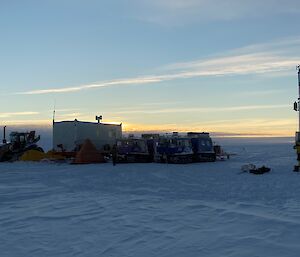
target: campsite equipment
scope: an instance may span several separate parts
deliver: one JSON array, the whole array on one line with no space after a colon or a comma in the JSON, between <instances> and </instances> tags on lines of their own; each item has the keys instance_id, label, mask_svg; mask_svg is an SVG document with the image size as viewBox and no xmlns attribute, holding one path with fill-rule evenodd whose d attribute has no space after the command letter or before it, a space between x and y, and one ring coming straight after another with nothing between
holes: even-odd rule
<instances>
[{"instance_id":1,"label":"campsite equipment","mask_svg":"<svg viewBox=\"0 0 300 257\"><path fill-rule=\"evenodd\" d=\"M52 161L62 161L72 158L70 157L75 157L75 152L73 156L63 155L65 154L60 152L56 152L52 150L46 153L45 159Z\"/></svg>"},{"instance_id":2,"label":"campsite equipment","mask_svg":"<svg viewBox=\"0 0 300 257\"><path fill-rule=\"evenodd\" d=\"M231 155L237 155L235 154L229 154L225 152L221 146L216 144L215 146L214 144L214 151L216 155L216 160L220 160L223 161L230 158Z\"/></svg>"},{"instance_id":3,"label":"campsite equipment","mask_svg":"<svg viewBox=\"0 0 300 257\"><path fill-rule=\"evenodd\" d=\"M54 162L60 161L64 161L68 159L60 153L59 152L49 151L46 153L36 150L27 150L20 156L19 161L56 161Z\"/></svg>"},{"instance_id":4,"label":"campsite equipment","mask_svg":"<svg viewBox=\"0 0 300 257\"><path fill-rule=\"evenodd\" d=\"M72 164L86 164L99 163L103 163L105 162L103 154L97 150L93 143L88 139L86 139L80 149L77 153L75 158Z\"/></svg>"},{"instance_id":5,"label":"campsite equipment","mask_svg":"<svg viewBox=\"0 0 300 257\"><path fill-rule=\"evenodd\" d=\"M160 137L160 135L158 134L154 134L148 133L150 134L141 134L142 138L146 140L149 154L150 160L152 162L154 161L155 149L158 141Z\"/></svg>"},{"instance_id":6,"label":"campsite equipment","mask_svg":"<svg viewBox=\"0 0 300 257\"><path fill-rule=\"evenodd\" d=\"M8 143L0 145L0 162L4 161L8 159L8 154L10 151L10 144L6 144Z\"/></svg>"},{"instance_id":7,"label":"campsite equipment","mask_svg":"<svg viewBox=\"0 0 300 257\"><path fill-rule=\"evenodd\" d=\"M298 161L297 165L294 166L294 170L295 172L299 172L300 170L300 65L297 66L298 74L298 99L295 103L294 101L294 110L298 112L299 117L298 126L299 124L298 131L299 132L296 132L295 140L295 144L294 149L296 149L297 157L297 161Z\"/></svg>"},{"instance_id":8,"label":"campsite equipment","mask_svg":"<svg viewBox=\"0 0 300 257\"><path fill-rule=\"evenodd\" d=\"M271 169L267 167L263 166L262 167L255 169L257 168L253 169L252 169L248 172L256 175L261 175L267 173L271 171Z\"/></svg>"},{"instance_id":9,"label":"campsite equipment","mask_svg":"<svg viewBox=\"0 0 300 257\"><path fill-rule=\"evenodd\" d=\"M57 144L57 149L60 149L58 150L53 150L51 151L53 155L58 155L64 157L66 159L70 159L75 158L76 154L80 149L80 146L78 146L72 151L66 151L63 146L62 144L58 145Z\"/></svg>"},{"instance_id":10,"label":"campsite equipment","mask_svg":"<svg viewBox=\"0 0 300 257\"><path fill-rule=\"evenodd\" d=\"M125 139L117 140L117 162L126 163L132 163L139 162L143 163L147 162L151 162L151 154L150 154L148 149L147 140L138 138L134 138L130 137Z\"/></svg>"},{"instance_id":11,"label":"campsite equipment","mask_svg":"<svg viewBox=\"0 0 300 257\"><path fill-rule=\"evenodd\" d=\"M34 150L29 150L27 151L26 151L20 156L19 161L40 161L46 158L46 154L40 151Z\"/></svg>"},{"instance_id":12,"label":"campsite equipment","mask_svg":"<svg viewBox=\"0 0 300 257\"><path fill-rule=\"evenodd\" d=\"M43 152L42 148L38 147L37 143L40 139L40 136L35 136L35 131L27 132L11 132L10 135L10 141L11 142L7 143L5 137L5 131L6 127L4 127L4 137L3 142L6 142L5 143L0 146L0 161L13 161L18 160L19 157L25 152L29 150L34 150L38 151Z\"/></svg>"},{"instance_id":13,"label":"campsite equipment","mask_svg":"<svg viewBox=\"0 0 300 257\"><path fill-rule=\"evenodd\" d=\"M113 164L113 166L115 166L117 162L117 145L116 144L114 145L113 146L111 153L112 160Z\"/></svg>"},{"instance_id":14,"label":"campsite equipment","mask_svg":"<svg viewBox=\"0 0 300 257\"><path fill-rule=\"evenodd\" d=\"M181 163L191 163L193 160L193 155L192 144L190 138L184 137L180 137L175 133L171 138L170 136L160 137L160 138L156 144L155 151L155 162L174 163L178 164Z\"/></svg>"},{"instance_id":15,"label":"campsite equipment","mask_svg":"<svg viewBox=\"0 0 300 257\"><path fill-rule=\"evenodd\" d=\"M243 165L241 168L241 171L244 172L249 172L251 170L255 170L256 168L257 167L253 164L245 164L247 165Z\"/></svg>"},{"instance_id":16,"label":"campsite equipment","mask_svg":"<svg viewBox=\"0 0 300 257\"><path fill-rule=\"evenodd\" d=\"M209 133L201 132L203 133L191 132L190 132L186 134L191 140L193 152L193 161L196 162L212 161L212 162L216 161L216 152L215 154L213 143L211 138L210 137Z\"/></svg>"}]
</instances>

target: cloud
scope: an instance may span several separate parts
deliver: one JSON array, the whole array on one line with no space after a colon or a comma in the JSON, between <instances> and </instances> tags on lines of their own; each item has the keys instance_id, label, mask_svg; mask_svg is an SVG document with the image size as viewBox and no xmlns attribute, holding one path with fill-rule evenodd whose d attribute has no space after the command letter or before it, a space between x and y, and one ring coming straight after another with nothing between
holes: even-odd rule
<instances>
[{"instance_id":1,"label":"cloud","mask_svg":"<svg viewBox=\"0 0 300 257\"><path fill-rule=\"evenodd\" d=\"M0 118L7 118L19 116L28 116L37 115L40 113L38 112L9 112L7 113L0 113Z\"/></svg>"},{"instance_id":2,"label":"cloud","mask_svg":"<svg viewBox=\"0 0 300 257\"><path fill-rule=\"evenodd\" d=\"M199 113L220 112L233 112L242 111L257 110L270 109L274 109L291 108L291 105L285 104L281 105L263 105L243 106L221 107L206 107L200 108L176 108L160 109L154 110L156 109L152 109L126 110L115 113L122 114L156 114L177 113L188 113L195 112Z\"/></svg>"},{"instance_id":3,"label":"cloud","mask_svg":"<svg viewBox=\"0 0 300 257\"><path fill-rule=\"evenodd\" d=\"M281 94L286 92L286 90L275 89L273 90L263 90L251 91L247 91L249 90L241 92L233 93L233 95L240 96L248 96L246 97L255 96L257 97L262 96L269 96L275 94Z\"/></svg>"},{"instance_id":4,"label":"cloud","mask_svg":"<svg viewBox=\"0 0 300 257\"><path fill-rule=\"evenodd\" d=\"M133 78L127 78L101 82L71 87L54 88L33 90L16 93L24 95L31 95L75 92L92 89L116 86L138 85L158 83L160 82L201 77L210 77L242 75L247 75L251 74L260 75L264 74L277 76L282 73L286 75L286 72L292 71L299 61L300 57L299 50L300 38L292 38L280 41L262 44L251 45L208 58L197 60L170 64L160 68L160 73L155 75L140 76Z\"/></svg>"},{"instance_id":5,"label":"cloud","mask_svg":"<svg viewBox=\"0 0 300 257\"><path fill-rule=\"evenodd\" d=\"M136 14L137 18L143 21L154 23L161 25L181 25L187 23L217 21L223 21L259 17L263 16L300 13L300 2L296 0L291 0L287 1L283 0L266 0L262 1L256 0L249 1L233 0L225 0L223 1L217 0L140 0L134 0L135 5L139 7L139 13Z\"/></svg>"},{"instance_id":6,"label":"cloud","mask_svg":"<svg viewBox=\"0 0 300 257\"><path fill-rule=\"evenodd\" d=\"M214 135L245 136L293 136L296 125L296 121L292 119L235 119L233 120L227 120L207 122L202 122L192 123L186 124L182 122L178 123L162 124L132 124L130 123L124 124L124 131L126 132L137 133L150 132L154 133L159 132L170 132L175 131L182 132L197 131L201 132L204 131L208 131Z\"/></svg>"},{"instance_id":7,"label":"cloud","mask_svg":"<svg viewBox=\"0 0 300 257\"><path fill-rule=\"evenodd\" d=\"M133 133L158 132L160 133L176 131L180 132L197 131L208 131L214 135L225 136L293 136L297 125L297 119L267 119L269 118L261 119L254 119L234 119L211 121L205 121L189 123L182 122L176 123L143 124L143 123L138 124L134 123L123 123L123 129L124 133ZM4 123L0 121L1 126L5 125L9 126L10 131L15 130L37 130L37 133L43 133L42 140L45 136L49 139L48 145L51 145L51 132L52 120L11 120Z\"/></svg>"},{"instance_id":8,"label":"cloud","mask_svg":"<svg viewBox=\"0 0 300 257\"><path fill-rule=\"evenodd\" d=\"M82 110L82 108L63 108L65 109L61 108L63 109L55 109L56 112L60 112L67 113L71 112L78 111ZM52 111L54 110L49 110Z\"/></svg>"},{"instance_id":9,"label":"cloud","mask_svg":"<svg viewBox=\"0 0 300 257\"><path fill-rule=\"evenodd\" d=\"M63 93L80 91L90 89L105 87L120 85L126 85L145 84L163 81L159 77L155 77L155 76L151 77L147 76L149 77L141 77L126 79L122 79L96 83L83 85L75 87L58 88L48 89L35 90L31 91L16 93L19 94L31 95L38 94L42 94L59 93Z\"/></svg>"},{"instance_id":10,"label":"cloud","mask_svg":"<svg viewBox=\"0 0 300 257\"><path fill-rule=\"evenodd\" d=\"M58 115L55 116L56 119L64 120L69 119L74 119L82 116L83 114L79 112L73 112L75 113L71 113Z\"/></svg>"},{"instance_id":11,"label":"cloud","mask_svg":"<svg viewBox=\"0 0 300 257\"><path fill-rule=\"evenodd\" d=\"M300 37L296 37L292 38L288 38L270 42L250 45L236 49L204 59L170 64L163 67L166 71L183 70L194 71L205 70L225 75L228 74L253 74L277 72L285 72L295 67L298 63L300 58L300 54L296 54L300 51Z\"/></svg>"}]
</instances>

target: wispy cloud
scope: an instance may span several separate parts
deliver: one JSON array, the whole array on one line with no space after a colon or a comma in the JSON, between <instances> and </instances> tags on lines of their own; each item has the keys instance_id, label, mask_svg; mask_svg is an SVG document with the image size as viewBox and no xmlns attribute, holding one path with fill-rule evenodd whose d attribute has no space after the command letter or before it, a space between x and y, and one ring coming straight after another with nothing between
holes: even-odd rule
<instances>
[{"instance_id":1,"label":"wispy cloud","mask_svg":"<svg viewBox=\"0 0 300 257\"><path fill-rule=\"evenodd\" d=\"M171 64L173 65L167 66L171 69L186 69L194 71L203 70L204 68L208 70L212 73L224 75L229 74L237 74L260 73L264 73L268 72L285 70L292 65L295 65L299 59L294 57L289 57L289 59L285 56L276 55L271 53L263 52L265 53L258 53L240 54L222 57L215 58L206 60L199 60L190 62Z\"/></svg>"},{"instance_id":2,"label":"wispy cloud","mask_svg":"<svg viewBox=\"0 0 300 257\"><path fill-rule=\"evenodd\" d=\"M32 130L32 127L39 126L44 127L51 128L52 124L52 120L48 119L15 119L13 120L9 120L1 121L0 119L0 126L9 125L10 127L21 126L22 126L22 129L25 129L25 127L31 128Z\"/></svg>"},{"instance_id":3,"label":"wispy cloud","mask_svg":"<svg viewBox=\"0 0 300 257\"><path fill-rule=\"evenodd\" d=\"M72 113L57 115L54 117L57 119L64 120L72 118L73 119L78 118L82 116L83 116L83 114L78 112L74 113L76 112Z\"/></svg>"},{"instance_id":4,"label":"wispy cloud","mask_svg":"<svg viewBox=\"0 0 300 257\"><path fill-rule=\"evenodd\" d=\"M157 114L178 113L190 113L195 112L199 113L220 112L236 112L241 111L258 110L271 109L275 109L290 108L291 106L287 104L284 104L280 105L263 105L241 106L223 107L219 107L187 108L179 108L157 109L147 109L129 110L125 110L115 113L122 114L153 114Z\"/></svg>"},{"instance_id":5,"label":"wispy cloud","mask_svg":"<svg viewBox=\"0 0 300 257\"><path fill-rule=\"evenodd\" d=\"M144 0L135 0L136 5L140 7L139 14L136 15L138 19L148 22L155 23L162 25L179 25L187 23L198 22L233 20L239 19L252 18L263 16L286 14L299 13L300 7L299 1L295 0L291 0L287 1L283 0L267 0L263 1L255 0L250 1L230 0L223 1L215 0L150 0L152 1Z\"/></svg>"},{"instance_id":6,"label":"wispy cloud","mask_svg":"<svg viewBox=\"0 0 300 257\"><path fill-rule=\"evenodd\" d=\"M250 45L236 49L231 50L227 52L216 55L209 58L191 61L175 63L164 66L165 70L184 70L193 71L204 70L213 71L222 75L233 74L254 74L279 72L280 73L295 69L292 69L298 64L300 57L298 53L300 49L300 37L282 39L281 40Z\"/></svg>"},{"instance_id":7,"label":"wispy cloud","mask_svg":"<svg viewBox=\"0 0 300 257\"><path fill-rule=\"evenodd\" d=\"M265 90L249 91L245 91L241 92L233 93L233 95L238 96L248 96L246 97L254 96L259 97L259 96L263 97L268 96L275 94L281 94L286 92L286 90L275 89L273 90Z\"/></svg>"},{"instance_id":8,"label":"wispy cloud","mask_svg":"<svg viewBox=\"0 0 300 257\"><path fill-rule=\"evenodd\" d=\"M161 132L159 133L176 131L180 132L197 131L208 131L215 135L246 136L293 136L298 122L294 119L255 119L234 119L211 121L206 121L187 123L182 122L174 123L167 123L160 122L155 124L133 123L123 123L123 128L124 132L136 133L149 132ZM10 127L17 128L20 126L27 129L38 128L39 132L42 128L50 130L51 129L52 121L48 119L46 120L32 119L28 120L17 119L13 120L9 120L4 122L0 121L0 125L9 125Z\"/></svg>"},{"instance_id":9,"label":"wispy cloud","mask_svg":"<svg viewBox=\"0 0 300 257\"><path fill-rule=\"evenodd\" d=\"M21 116L28 116L37 115L40 113L38 112L8 112L6 113L0 113L0 118L7 118Z\"/></svg>"},{"instance_id":10,"label":"wispy cloud","mask_svg":"<svg viewBox=\"0 0 300 257\"><path fill-rule=\"evenodd\" d=\"M219 134L228 135L228 131L231 135L264 136L291 136L294 134L294 130L296 126L296 121L292 119L235 119L233 120L224 120L220 121L204 122L192 123L186 124L182 122L178 123L154 124L125 124L124 129L125 131L138 133L145 132L172 132L170 131L187 132L192 130L195 131L208 131L213 134Z\"/></svg>"},{"instance_id":11,"label":"wispy cloud","mask_svg":"<svg viewBox=\"0 0 300 257\"><path fill-rule=\"evenodd\" d=\"M141 77L125 79L121 79L109 81L83 85L75 87L58 88L46 89L36 90L24 92L16 93L19 94L25 94L29 95L38 94L62 93L81 91L83 90L99 88L112 86L121 85L126 85L145 84L163 81L157 76L158 77L153 76L149 76L147 77Z\"/></svg>"},{"instance_id":12,"label":"wispy cloud","mask_svg":"<svg viewBox=\"0 0 300 257\"><path fill-rule=\"evenodd\" d=\"M57 112L68 113L76 111L79 111L83 109L81 108L65 108L63 109L56 109L55 111ZM51 111L53 111L52 109Z\"/></svg>"},{"instance_id":13,"label":"wispy cloud","mask_svg":"<svg viewBox=\"0 0 300 257\"><path fill-rule=\"evenodd\" d=\"M171 64L160 68L160 74L143 76L139 76L134 78L127 78L89 84L72 87L68 87L44 89L40 89L16 93L18 94L31 95L57 93L78 92L78 91L115 86L139 85L150 84L181 79L186 79L200 77L209 77L241 75L254 74L259 75L266 74L268 75L273 74L277 76L281 73L285 73L294 69L299 62L300 56L295 49L299 49L300 38L292 38L292 39L269 43L253 45L233 50L229 52L214 56L209 58L185 62Z\"/></svg>"}]
</instances>

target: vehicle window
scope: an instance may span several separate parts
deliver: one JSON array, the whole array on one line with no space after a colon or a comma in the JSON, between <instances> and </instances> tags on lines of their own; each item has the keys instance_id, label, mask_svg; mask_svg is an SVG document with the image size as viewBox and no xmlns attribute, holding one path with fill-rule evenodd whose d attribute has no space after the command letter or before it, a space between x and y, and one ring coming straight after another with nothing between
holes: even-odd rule
<instances>
[{"instance_id":1,"label":"vehicle window","mask_svg":"<svg viewBox=\"0 0 300 257\"><path fill-rule=\"evenodd\" d=\"M141 141L139 145L142 151L145 152L146 150L146 145L144 141Z\"/></svg>"}]
</instances>

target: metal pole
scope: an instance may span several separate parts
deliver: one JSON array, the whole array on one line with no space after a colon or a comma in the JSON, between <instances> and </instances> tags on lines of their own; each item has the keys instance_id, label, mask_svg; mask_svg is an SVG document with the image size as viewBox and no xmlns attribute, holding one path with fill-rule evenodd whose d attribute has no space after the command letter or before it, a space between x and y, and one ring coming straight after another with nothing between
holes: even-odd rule
<instances>
[{"instance_id":1,"label":"metal pole","mask_svg":"<svg viewBox=\"0 0 300 257\"><path fill-rule=\"evenodd\" d=\"M78 127L77 124L78 126L77 121L79 120L75 119L74 122L74 147L77 148L78 142Z\"/></svg>"},{"instance_id":2,"label":"metal pole","mask_svg":"<svg viewBox=\"0 0 300 257\"><path fill-rule=\"evenodd\" d=\"M298 130L296 133L295 140L295 144L294 148L296 149L297 157L297 165L295 165L294 170L295 172L299 172L300 170L300 65L297 66L298 76L298 99L296 103L294 108L298 113L299 118L298 123Z\"/></svg>"},{"instance_id":3,"label":"metal pole","mask_svg":"<svg viewBox=\"0 0 300 257\"><path fill-rule=\"evenodd\" d=\"M300 99L300 65L297 66L298 74L298 107L299 121L298 128L298 132L300 132L300 113L299 109Z\"/></svg>"},{"instance_id":4,"label":"metal pole","mask_svg":"<svg viewBox=\"0 0 300 257\"><path fill-rule=\"evenodd\" d=\"M3 131L3 144L6 144L7 143L6 138L6 126L4 126Z\"/></svg>"}]
</instances>

